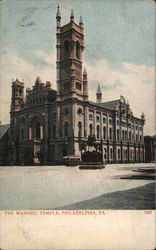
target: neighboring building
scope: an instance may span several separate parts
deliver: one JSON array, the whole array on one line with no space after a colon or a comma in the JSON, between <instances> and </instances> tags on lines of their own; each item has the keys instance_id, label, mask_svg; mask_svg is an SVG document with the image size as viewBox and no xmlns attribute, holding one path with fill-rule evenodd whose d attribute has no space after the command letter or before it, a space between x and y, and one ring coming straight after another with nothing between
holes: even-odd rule
<instances>
[{"instance_id":1,"label":"neighboring building","mask_svg":"<svg viewBox=\"0 0 156 250\"><path fill-rule=\"evenodd\" d=\"M59 6L56 17L57 23L57 31L56 35L57 41L56 45L57 51L57 59L56 63L57 73L57 91L51 88L51 82L43 83L38 76L33 87L26 90L26 98L24 95L24 83L18 80L12 81L12 95L10 119L11 125L11 130L9 144L10 161L14 164L32 164L40 158L41 164L50 164L60 162L65 155L80 155L80 146L82 142L86 142L89 135L95 135L98 142L102 143L103 147L103 158L110 162L144 162L144 156L143 126L145 121L143 112L140 118L135 117L132 112L128 103L123 96L116 100L108 102L102 102L102 94L99 83L96 94L97 102L88 101L88 81L86 69L82 70L82 56L84 48L84 25L81 17L79 24L75 24L73 10L71 13L70 22L62 27Z\"/></svg>"},{"instance_id":2,"label":"neighboring building","mask_svg":"<svg viewBox=\"0 0 156 250\"><path fill-rule=\"evenodd\" d=\"M9 133L10 124L8 124L2 125L0 122L0 166L4 165L8 165L9 163L8 147Z\"/></svg>"},{"instance_id":3,"label":"neighboring building","mask_svg":"<svg viewBox=\"0 0 156 250\"><path fill-rule=\"evenodd\" d=\"M145 150L145 162L150 162L154 161L152 162L156 161L156 136L144 136Z\"/></svg>"}]
</instances>

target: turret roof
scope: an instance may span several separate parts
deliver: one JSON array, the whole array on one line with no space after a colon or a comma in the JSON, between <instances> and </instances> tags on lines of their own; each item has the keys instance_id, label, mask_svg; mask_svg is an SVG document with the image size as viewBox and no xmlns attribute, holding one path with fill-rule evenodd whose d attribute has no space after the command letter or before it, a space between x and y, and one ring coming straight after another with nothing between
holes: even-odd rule
<instances>
[{"instance_id":1,"label":"turret roof","mask_svg":"<svg viewBox=\"0 0 156 250\"><path fill-rule=\"evenodd\" d=\"M98 81L98 85L96 94L102 94L101 89L99 82Z\"/></svg>"},{"instance_id":2,"label":"turret roof","mask_svg":"<svg viewBox=\"0 0 156 250\"><path fill-rule=\"evenodd\" d=\"M58 5L56 17L61 17L61 15L59 5Z\"/></svg>"}]
</instances>

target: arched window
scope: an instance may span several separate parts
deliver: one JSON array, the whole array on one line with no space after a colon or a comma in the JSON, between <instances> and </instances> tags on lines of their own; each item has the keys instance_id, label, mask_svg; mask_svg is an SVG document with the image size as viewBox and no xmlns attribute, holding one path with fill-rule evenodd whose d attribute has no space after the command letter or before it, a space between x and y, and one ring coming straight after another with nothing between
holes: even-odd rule
<instances>
[{"instance_id":1,"label":"arched window","mask_svg":"<svg viewBox=\"0 0 156 250\"><path fill-rule=\"evenodd\" d=\"M122 139L124 142L124 129L122 132Z\"/></svg>"},{"instance_id":2,"label":"arched window","mask_svg":"<svg viewBox=\"0 0 156 250\"><path fill-rule=\"evenodd\" d=\"M110 149L110 159L114 158L113 157L113 151L111 147Z\"/></svg>"},{"instance_id":3,"label":"arched window","mask_svg":"<svg viewBox=\"0 0 156 250\"><path fill-rule=\"evenodd\" d=\"M125 131L125 141L127 141L127 131Z\"/></svg>"},{"instance_id":4,"label":"arched window","mask_svg":"<svg viewBox=\"0 0 156 250\"><path fill-rule=\"evenodd\" d=\"M64 124L64 136L68 136L68 126L69 128L68 124L67 120Z\"/></svg>"},{"instance_id":5,"label":"arched window","mask_svg":"<svg viewBox=\"0 0 156 250\"><path fill-rule=\"evenodd\" d=\"M82 126L81 122L78 122L78 136L79 138L82 137Z\"/></svg>"},{"instance_id":6,"label":"arched window","mask_svg":"<svg viewBox=\"0 0 156 250\"><path fill-rule=\"evenodd\" d=\"M19 96L22 96L22 89L20 87L19 92Z\"/></svg>"},{"instance_id":7,"label":"arched window","mask_svg":"<svg viewBox=\"0 0 156 250\"><path fill-rule=\"evenodd\" d=\"M79 59L80 59L80 44L77 40L76 45L76 58Z\"/></svg>"},{"instance_id":8,"label":"arched window","mask_svg":"<svg viewBox=\"0 0 156 250\"><path fill-rule=\"evenodd\" d=\"M99 125L97 125L97 138L99 138Z\"/></svg>"},{"instance_id":9,"label":"arched window","mask_svg":"<svg viewBox=\"0 0 156 250\"><path fill-rule=\"evenodd\" d=\"M112 140L112 128L110 126L109 131L109 139Z\"/></svg>"},{"instance_id":10,"label":"arched window","mask_svg":"<svg viewBox=\"0 0 156 250\"><path fill-rule=\"evenodd\" d=\"M127 161L127 155L128 157L127 151L126 149L125 152L125 158Z\"/></svg>"},{"instance_id":11,"label":"arched window","mask_svg":"<svg viewBox=\"0 0 156 250\"><path fill-rule=\"evenodd\" d=\"M36 124L36 138L39 139L40 137L40 123L38 121Z\"/></svg>"},{"instance_id":12,"label":"arched window","mask_svg":"<svg viewBox=\"0 0 156 250\"><path fill-rule=\"evenodd\" d=\"M119 141L119 129L117 129L117 141Z\"/></svg>"},{"instance_id":13,"label":"arched window","mask_svg":"<svg viewBox=\"0 0 156 250\"><path fill-rule=\"evenodd\" d=\"M106 127L104 125L103 130L103 138L106 139Z\"/></svg>"},{"instance_id":14,"label":"arched window","mask_svg":"<svg viewBox=\"0 0 156 250\"><path fill-rule=\"evenodd\" d=\"M70 55L69 41L65 41L64 46L64 59L68 59Z\"/></svg>"},{"instance_id":15,"label":"arched window","mask_svg":"<svg viewBox=\"0 0 156 250\"><path fill-rule=\"evenodd\" d=\"M89 133L91 137L92 135L92 130L93 128L91 123L89 127Z\"/></svg>"},{"instance_id":16,"label":"arched window","mask_svg":"<svg viewBox=\"0 0 156 250\"><path fill-rule=\"evenodd\" d=\"M129 132L129 140L131 143L131 132Z\"/></svg>"},{"instance_id":17,"label":"arched window","mask_svg":"<svg viewBox=\"0 0 156 250\"><path fill-rule=\"evenodd\" d=\"M104 149L104 159L108 158L107 157L107 151L105 147Z\"/></svg>"},{"instance_id":18,"label":"arched window","mask_svg":"<svg viewBox=\"0 0 156 250\"><path fill-rule=\"evenodd\" d=\"M118 159L120 159L120 149L118 149Z\"/></svg>"}]
</instances>

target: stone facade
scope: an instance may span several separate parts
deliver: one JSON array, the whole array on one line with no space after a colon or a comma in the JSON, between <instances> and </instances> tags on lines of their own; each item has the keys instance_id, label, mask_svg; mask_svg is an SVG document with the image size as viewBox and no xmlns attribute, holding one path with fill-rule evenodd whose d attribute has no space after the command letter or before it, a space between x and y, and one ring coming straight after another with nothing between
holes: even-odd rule
<instances>
[{"instance_id":1,"label":"stone facade","mask_svg":"<svg viewBox=\"0 0 156 250\"><path fill-rule=\"evenodd\" d=\"M87 141L88 135L95 135L97 141L103 145L103 158L110 162L144 162L144 156L143 128L145 119L143 112L140 118L135 117L132 112L128 103L123 96L116 100L108 102L102 102L102 94L99 83L96 94L97 98L97 103L88 100L88 81L86 69L82 70L82 58L84 47L84 25L81 17L79 25L75 23L73 11L72 11L69 23L61 27L61 17L59 7L56 16L57 24L56 42L57 56L56 64L57 78L56 82L57 86L57 91L51 88L51 82L43 83L39 77L37 77L34 86L30 89L26 89L26 96L24 96L24 82L21 82L17 79L12 81L12 96L10 118L11 123L9 142L9 153L10 161L14 164L32 164L39 159L41 164L51 164L61 162L63 156L68 155L80 155L80 144Z\"/></svg>"}]
</instances>

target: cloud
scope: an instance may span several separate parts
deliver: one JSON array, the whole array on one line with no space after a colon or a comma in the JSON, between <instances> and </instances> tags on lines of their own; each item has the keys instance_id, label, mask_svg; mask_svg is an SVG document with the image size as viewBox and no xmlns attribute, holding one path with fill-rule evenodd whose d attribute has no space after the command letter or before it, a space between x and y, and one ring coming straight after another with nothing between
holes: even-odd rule
<instances>
[{"instance_id":1,"label":"cloud","mask_svg":"<svg viewBox=\"0 0 156 250\"><path fill-rule=\"evenodd\" d=\"M120 95L124 95L129 102L132 110L135 116L140 117L142 111L144 112L146 117L145 130L145 134L155 134L155 96L155 92L154 67L150 67L143 65L138 65L126 63L122 64L120 69L117 70L110 64L105 60L95 60L91 62L84 62L87 69L88 74L88 78L90 89L89 95L91 100L96 100L95 90L97 86L97 81L100 81L101 87L103 94L103 101L109 101L115 99L119 99Z\"/></svg>"},{"instance_id":2,"label":"cloud","mask_svg":"<svg viewBox=\"0 0 156 250\"><path fill-rule=\"evenodd\" d=\"M56 51L54 47L51 53L47 53L44 51L40 50L36 50L35 52L35 56L37 56L43 64L45 64L52 67L52 68L56 68Z\"/></svg>"},{"instance_id":3,"label":"cloud","mask_svg":"<svg viewBox=\"0 0 156 250\"><path fill-rule=\"evenodd\" d=\"M52 88L56 88L55 81L56 83L56 75L55 64L56 58L54 61L53 59L55 56L55 50L53 50L48 54L44 53L46 52L38 51L37 53L40 58L41 59L47 62L47 66L45 67L41 67L43 66L37 64L33 64L22 58L13 51L10 50L6 48L5 51L8 51L0 57L0 63L1 70L0 77L0 120L4 123L8 123L9 121L10 102L11 100L11 83L12 79L16 79L17 78L20 80L24 79L25 84L25 88L30 87L33 85L37 76L40 76L43 81L43 82L50 81L52 84ZM50 58L52 58L52 62L50 65Z\"/></svg>"},{"instance_id":4,"label":"cloud","mask_svg":"<svg viewBox=\"0 0 156 250\"><path fill-rule=\"evenodd\" d=\"M24 27L28 27L36 25L34 24L36 23L32 21L24 24L22 22L21 26Z\"/></svg>"}]
</instances>

